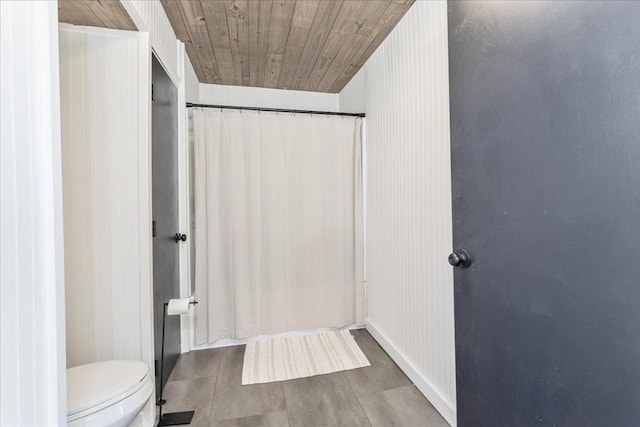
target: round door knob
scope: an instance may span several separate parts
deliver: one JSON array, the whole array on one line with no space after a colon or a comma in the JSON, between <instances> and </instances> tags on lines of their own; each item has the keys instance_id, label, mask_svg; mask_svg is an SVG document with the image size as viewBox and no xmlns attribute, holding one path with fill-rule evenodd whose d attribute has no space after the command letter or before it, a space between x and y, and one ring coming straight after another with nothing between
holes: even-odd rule
<instances>
[{"instance_id":1,"label":"round door knob","mask_svg":"<svg viewBox=\"0 0 640 427\"><path fill-rule=\"evenodd\" d=\"M186 234L176 233L175 236L175 240L176 242L185 241L187 240L187 238Z\"/></svg>"},{"instance_id":2,"label":"round door knob","mask_svg":"<svg viewBox=\"0 0 640 427\"><path fill-rule=\"evenodd\" d=\"M448 257L448 261L451 266L457 267L466 268L470 266L471 262L471 258L468 252L463 249L457 251L452 253Z\"/></svg>"}]
</instances>

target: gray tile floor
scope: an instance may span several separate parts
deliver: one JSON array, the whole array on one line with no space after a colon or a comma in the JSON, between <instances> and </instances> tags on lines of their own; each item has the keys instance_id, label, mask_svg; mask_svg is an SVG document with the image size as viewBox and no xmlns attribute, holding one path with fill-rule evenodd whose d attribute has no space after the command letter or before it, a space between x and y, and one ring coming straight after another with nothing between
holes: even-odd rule
<instances>
[{"instance_id":1,"label":"gray tile floor","mask_svg":"<svg viewBox=\"0 0 640 427\"><path fill-rule=\"evenodd\" d=\"M163 412L195 410L194 426L246 427L261 426L269 427L350 426L449 426L444 420L368 333L364 330L353 330L352 334L370 362L372 366L332 374L272 383L241 386L244 346L195 351L181 355L165 388L164 397L168 400Z\"/></svg>"}]
</instances>

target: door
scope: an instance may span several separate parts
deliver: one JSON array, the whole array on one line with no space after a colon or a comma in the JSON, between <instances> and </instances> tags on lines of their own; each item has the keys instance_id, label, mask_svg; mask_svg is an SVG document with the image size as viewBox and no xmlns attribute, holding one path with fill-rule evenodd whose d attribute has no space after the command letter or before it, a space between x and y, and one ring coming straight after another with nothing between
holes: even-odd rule
<instances>
[{"instance_id":1,"label":"door","mask_svg":"<svg viewBox=\"0 0 640 427\"><path fill-rule=\"evenodd\" d=\"M640 2L452 2L448 5L454 247L460 253L449 260L455 265L455 304L458 426L638 426L640 415ZM472 263L464 268L462 248L469 251Z\"/></svg>"},{"instance_id":2,"label":"door","mask_svg":"<svg viewBox=\"0 0 640 427\"><path fill-rule=\"evenodd\" d=\"M179 232L178 199L178 178L177 89L157 59L153 56L152 67L152 204L154 226L153 250L154 318L155 356L157 365L161 359L162 331L164 304L170 299L179 297L179 245L182 241L176 241L175 235ZM164 385L177 360L180 350L180 316L167 316L165 330L165 351L163 377ZM156 396L160 391L160 380L156 377ZM156 376L160 374L160 368L158 364Z\"/></svg>"}]
</instances>

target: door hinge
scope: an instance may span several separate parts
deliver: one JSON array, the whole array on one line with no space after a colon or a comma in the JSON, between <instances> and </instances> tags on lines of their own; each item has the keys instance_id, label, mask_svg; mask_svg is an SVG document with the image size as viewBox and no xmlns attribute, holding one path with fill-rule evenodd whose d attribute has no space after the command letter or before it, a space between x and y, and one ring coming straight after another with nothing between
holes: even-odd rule
<instances>
[{"instance_id":1,"label":"door hinge","mask_svg":"<svg viewBox=\"0 0 640 427\"><path fill-rule=\"evenodd\" d=\"M152 83L151 88L151 100L154 101L155 101L154 92L154 86Z\"/></svg>"},{"instance_id":2,"label":"door hinge","mask_svg":"<svg viewBox=\"0 0 640 427\"><path fill-rule=\"evenodd\" d=\"M159 361L156 359L154 362L154 368L155 376L158 376L159 374Z\"/></svg>"},{"instance_id":3,"label":"door hinge","mask_svg":"<svg viewBox=\"0 0 640 427\"><path fill-rule=\"evenodd\" d=\"M157 235L157 231L156 220L153 220L152 223L152 237L156 237Z\"/></svg>"}]
</instances>

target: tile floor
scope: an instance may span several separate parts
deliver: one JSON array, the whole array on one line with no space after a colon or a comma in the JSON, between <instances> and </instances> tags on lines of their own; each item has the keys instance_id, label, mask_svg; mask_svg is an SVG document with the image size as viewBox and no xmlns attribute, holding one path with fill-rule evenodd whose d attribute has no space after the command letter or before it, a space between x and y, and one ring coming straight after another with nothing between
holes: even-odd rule
<instances>
[{"instance_id":1,"label":"tile floor","mask_svg":"<svg viewBox=\"0 0 640 427\"><path fill-rule=\"evenodd\" d=\"M449 426L444 420L368 333L364 330L353 330L352 334L370 362L372 366L336 373L273 383L242 386L241 382L244 346L195 351L181 355L165 388L164 396L167 400L164 412L195 410L195 415L191 426L242 427L262 426L266 427L357 426Z\"/></svg>"}]
</instances>

